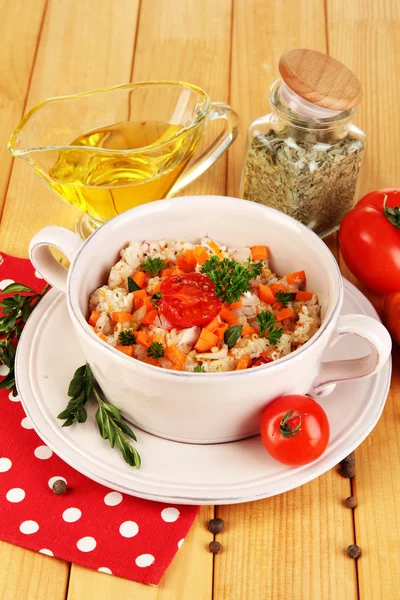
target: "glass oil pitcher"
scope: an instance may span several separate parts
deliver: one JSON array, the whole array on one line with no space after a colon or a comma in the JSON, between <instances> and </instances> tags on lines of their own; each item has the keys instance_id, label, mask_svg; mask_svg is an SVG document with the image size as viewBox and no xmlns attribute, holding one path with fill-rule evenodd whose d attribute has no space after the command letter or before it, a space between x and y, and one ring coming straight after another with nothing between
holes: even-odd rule
<instances>
[{"instance_id":1,"label":"glass oil pitcher","mask_svg":"<svg viewBox=\"0 0 400 600\"><path fill-rule=\"evenodd\" d=\"M122 85L93 92L49 99L36 105L27 113L10 138L8 147L12 155L23 159L31 165L44 182L64 200L81 210L85 214L78 220L77 230L83 238L107 220L131 208L176 194L210 167L236 139L238 131L238 116L227 104L212 101L202 89L188 83L172 82L142 82ZM216 119L225 119L224 131L203 153L188 166L200 143L207 123Z\"/></svg>"}]
</instances>

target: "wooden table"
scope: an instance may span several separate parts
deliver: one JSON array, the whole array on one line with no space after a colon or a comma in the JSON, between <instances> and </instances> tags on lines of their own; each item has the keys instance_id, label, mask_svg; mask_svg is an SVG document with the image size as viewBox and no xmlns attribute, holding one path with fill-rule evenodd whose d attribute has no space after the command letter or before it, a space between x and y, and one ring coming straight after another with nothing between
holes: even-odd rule
<instances>
[{"instance_id":1,"label":"wooden table","mask_svg":"<svg viewBox=\"0 0 400 600\"><path fill-rule=\"evenodd\" d=\"M0 0L2 47L0 67L0 178L1 250L26 257L29 239L40 228L54 223L72 228L77 214L44 187L25 163L12 161L6 150L7 138L24 113L37 102L50 96L95 89L132 80L177 79L191 81L207 90L214 100L229 101L241 116L241 135L226 157L204 175L188 192L238 195L246 127L255 118L268 112L268 88L277 75L278 57L289 48L306 47L330 53L356 71L366 91L356 121L369 135L369 145L362 173L361 192L398 184L400 120L399 116L400 80L398 75L400 3L394 0L133 0ZM357 451L357 476L351 483L333 470L305 486L277 497L248 504L203 508L186 541L157 589L96 572L0 542L0 598L7 600L80 600L117 598L148 600L272 600L393 600L400 597L400 511L400 485L399 352L395 351L392 387L383 416L373 432ZM213 558L206 548L211 538L206 522L214 515L224 518L227 530L219 537L224 550ZM356 542L364 550L358 564L345 555L345 547ZM358 497L358 506L354 513L342 504L350 492ZM346 276L352 278L339 256L335 236L328 241Z\"/></svg>"}]
</instances>

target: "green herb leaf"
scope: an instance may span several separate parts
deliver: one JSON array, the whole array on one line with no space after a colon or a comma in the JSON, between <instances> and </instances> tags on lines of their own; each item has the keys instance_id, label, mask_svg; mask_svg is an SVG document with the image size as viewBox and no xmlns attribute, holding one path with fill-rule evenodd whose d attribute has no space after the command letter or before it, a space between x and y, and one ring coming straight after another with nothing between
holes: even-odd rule
<instances>
[{"instance_id":1,"label":"green herb leaf","mask_svg":"<svg viewBox=\"0 0 400 600\"><path fill-rule=\"evenodd\" d=\"M193 372L201 372L201 373L205 372L204 367L203 365L197 365L193 370Z\"/></svg>"},{"instance_id":2,"label":"green herb leaf","mask_svg":"<svg viewBox=\"0 0 400 600\"><path fill-rule=\"evenodd\" d=\"M275 345L279 340L283 333L283 329L276 326L276 319L273 313L269 311L262 311L257 317L257 321L259 326L260 332L260 336L265 337L268 339L271 345Z\"/></svg>"},{"instance_id":3,"label":"green herb leaf","mask_svg":"<svg viewBox=\"0 0 400 600\"><path fill-rule=\"evenodd\" d=\"M147 351L147 356L152 358L157 359L164 357L164 347L160 342L154 341L149 347Z\"/></svg>"},{"instance_id":4,"label":"green herb leaf","mask_svg":"<svg viewBox=\"0 0 400 600\"><path fill-rule=\"evenodd\" d=\"M3 295L16 292L23 292L32 293L36 295L37 293L36 291L29 287L19 283L12 283L2 290L2 295Z\"/></svg>"},{"instance_id":5,"label":"green herb leaf","mask_svg":"<svg viewBox=\"0 0 400 600\"><path fill-rule=\"evenodd\" d=\"M159 303L162 298L162 294L160 292L156 292L150 297L150 301L153 306L158 310Z\"/></svg>"},{"instance_id":6,"label":"green herb leaf","mask_svg":"<svg viewBox=\"0 0 400 600\"><path fill-rule=\"evenodd\" d=\"M130 277L127 278L128 286L128 290L130 293L132 292L141 290L140 286Z\"/></svg>"},{"instance_id":7,"label":"green herb leaf","mask_svg":"<svg viewBox=\"0 0 400 600\"><path fill-rule=\"evenodd\" d=\"M250 281L254 278L261 274L262 266L262 262L254 263L250 262L245 266L237 261L227 258L220 261L218 256L214 255L202 265L201 272L206 275L214 282L216 296L226 304L231 304L238 301L241 295L250 289Z\"/></svg>"},{"instance_id":8,"label":"green herb leaf","mask_svg":"<svg viewBox=\"0 0 400 600\"><path fill-rule=\"evenodd\" d=\"M66 420L62 427L70 426L75 422L84 423L87 418L87 413L85 407L86 404L93 394L93 390L94 380L92 371L88 363L78 368L75 372L68 389L68 395L71 399L66 408L57 417L62 420Z\"/></svg>"},{"instance_id":9,"label":"green herb leaf","mask_svg":"<svg viewBox=\"0 0 400 600\"><path fill-rule=\"evenodd\" d=\"M121 331L118 337L118 342L123 346L128 346L136 344L136 339L131 328L130 330Z\"/></svg>"},{"instance_id":10,"label":"green herb leaf","mask_svg":"<svg viewBox=\"0 0 400 600\"><path fill-rule=\"evenodd\" d=\"M163 269L167 267L167 264L162 261L160 257L153 258L149 256L145 262L140 265L141 268L152 275L152 277L154 277Z\"/></svg>"},{"instance_id":11,"label":"green herb leaf","mask_svg":"<svg viewBox=\"0 0 400 600\"><path fill-rule=\"evenodd\" d=\"M296 293L294 292L284 292L279 290L276 294L276 301L279 302L285 307L289 304L287 303L294 301L296 297Z\"/></svg>"},{"instance_id":12,"label":"green herb leaf","mask_svg":"<svg viewBox=\"0 0 400 600\"><path fill-rule=\"evenodd\" d=\"M224 336L224 341L228 346L229 349L233 348L237 342L241 335L243 329L242 325L237 325L229 328L225 331Z\"/></svg>"}]
</instances>

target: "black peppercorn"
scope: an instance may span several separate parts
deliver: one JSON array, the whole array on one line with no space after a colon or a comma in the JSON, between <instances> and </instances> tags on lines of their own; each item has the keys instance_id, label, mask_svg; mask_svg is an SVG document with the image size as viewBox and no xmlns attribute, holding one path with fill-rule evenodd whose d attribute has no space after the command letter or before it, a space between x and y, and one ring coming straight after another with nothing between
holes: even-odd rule
<instances>
[{"instance_id":1,"label":"black peppercorn","mask_svg":"<svg viewBox=\"0 0 400 600\"><path fill-rule=\"evenodd\" d=\"M351 478L355 477L356 473L356 471L355 464L345 463L341 463L341 465L340 472L343 477Z\"/></svg>"},{"instance_id":2,"label":"black peppercorn","mask_svg":"<svg viewBox=\"0 0 400 600\"><path fill-rule=\"evenodd\" d=\"M220 543L217 541L212 541L211 543L210 541L209 548L210 552L214 553L218 553L221 547Z\"/></svg>"},{"instance_id":3,"label":"black peppercorn","mask_svg":"<svg viewBox=\"0 0 400 600\"><path fill-rule=\"evenodd\" d=\"M349 545L346 550L347 555L351 558L357 559L361 554L361 549L358 545L354 544L350 545Z\"/></svg>"},{"instance_id":4,"label":"black peppercorn","mask_svg":"<svg viewBox=\"0 0 400 600\"><path fill-rule=\"evenodd\" d=\"M357 500L354 496L350 496L346 498L345 503L346 507L353 509L354 508L357 506Z\"/></svg>"},{"instance_id":5,"label":"black peppercorn","mask_svg":"<svg viewBox=\"0 0 400 600\"><path fill-rule=\"evenodd\" d=\"M64 495L67 490L67 485L65 481L61 479L55 481L52 487L53 492L57 495Z\"/></svg>"},{"instance_id":6,"label":"black peppercorn","mask_svg":"<svg viewBox=\"0 0 400 600\"><path fill-rule=\"evenodd\" d=\"M345 464L350 465L355 465L355 455L353 451L352 453L351 453L341 461L341 465Z\"/></svg>"},{"instance_id":7,"label":"black peppercorn","mask_svg":"<svg viewBox=\"0 0 400 600\"><path fill-rule=\"evenodd\" d=\"M224 528L224 520L220 518L213 518L215 519L211 519L209 523L208 528L211 533L216 534L220 533Z\"/></svg>"}]
</instances>

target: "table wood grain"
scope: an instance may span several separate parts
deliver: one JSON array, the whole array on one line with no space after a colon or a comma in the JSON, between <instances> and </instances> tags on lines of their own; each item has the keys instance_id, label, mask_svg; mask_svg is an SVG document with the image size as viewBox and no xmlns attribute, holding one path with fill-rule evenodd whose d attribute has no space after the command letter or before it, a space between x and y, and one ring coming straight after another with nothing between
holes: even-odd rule
<instances>
[{"instance_id":1,"label":"table wood grain","mask_svg":"<svg viewBox=\"0 0 400 600\"><path fill-rule=\"evenodd\" d=\"M364 96L356 121L368 133L369 143L361 176L361 193L380 187L398 185L398 153L400 80L398 76L400 3L393 0L184 0L0 0L2 60L0 66L0 250L25 257L31 236L44 225L57 224L72 228L78 213L53 195L24 163L11 161L5 142L23 114L37 102L51 96L89 90L133 80L160 79L187 80L204 88L214 100L229 101L241 116L240 136L230 152L184 193L214 193L238 195L246 129L251 120L268 112L268 89L278 74L276 65L282 52L295 47L307 47L330 53L354 70L363 82ZM157 588L106 575L0 542L0 598L6 600L100 600L113 597L146 600L394 600L400 597L400 514L398 510L400 487L399 351L395 349L391 391L380 423L357 451L357 475L351 484L334 469L301 488L265 501L222 507L203 507L187 539ZM215 513L227 522L220 539L224 549L214 557L206 549L212 538L206 524ZM355 281L340 258L335 235L326 240L345 274L380 308L380 301ZM357 541L363 552L357 564L345 555L346 546ZM343 500L352 492L358 496L358 507L353 511L344 507Z\"/></svg>"}]
</instances>

